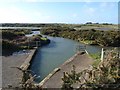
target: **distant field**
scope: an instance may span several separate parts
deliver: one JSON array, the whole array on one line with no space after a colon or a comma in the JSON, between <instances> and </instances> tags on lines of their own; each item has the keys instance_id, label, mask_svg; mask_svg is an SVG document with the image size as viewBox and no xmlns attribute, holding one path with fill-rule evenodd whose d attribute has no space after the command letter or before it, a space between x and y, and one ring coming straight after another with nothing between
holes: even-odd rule
<instances>
[{"instance_id":1,"label":"distant field","mask_svg":"<svg viewBox=\"0 0 120 90\"><path fill-rule=\"evenodd\" d=\"M73 25L74 28L78 30L86 30L90 29L101 30L118 30L118 25L113 24L111 25L96 24L82 24L80 25L74 25L76 26Z\"/></svg>"},{"instance_id":2,"label":"distant field","mask_svg":"<svg viewBox=\"0 0 120 90\"><path fill-rule=\"evenodd\" d=\"M103 28L114 29L118 29L118 25L116 24L109 24L105 23L101 24L71 24L57 23L45 23L47 24L41 23L35 23L31 24L27 23L0 23L0 26L3 27L49 27L53 26L57 27L61 26L65 27L76 28L86 29L90 29L93 28L94 29L99 28Z\"/></svg>"}]
</instances>

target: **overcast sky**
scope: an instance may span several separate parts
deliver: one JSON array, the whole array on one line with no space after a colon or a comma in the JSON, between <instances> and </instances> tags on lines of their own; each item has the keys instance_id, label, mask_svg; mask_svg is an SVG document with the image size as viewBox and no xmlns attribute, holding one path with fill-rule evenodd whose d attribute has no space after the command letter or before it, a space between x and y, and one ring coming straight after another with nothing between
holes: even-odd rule
<instances>
[{"instance_id":1,"label":"overcast sky","mask_svg":"<svg viewBox=\"0 0 120 90\"><path fill-rule=\"evenodd\" d=\"M77 23L85 23L90 21L93 22L97 22L102 23L106 22L109 23L113 23L117 24L118 22L118 0L97 0L74 0L74 2L71 0L58 1L55 2L55 0L0 0L0 23ZM112 2L113 1L115 2Z\"/></svg>"}]
</instances>

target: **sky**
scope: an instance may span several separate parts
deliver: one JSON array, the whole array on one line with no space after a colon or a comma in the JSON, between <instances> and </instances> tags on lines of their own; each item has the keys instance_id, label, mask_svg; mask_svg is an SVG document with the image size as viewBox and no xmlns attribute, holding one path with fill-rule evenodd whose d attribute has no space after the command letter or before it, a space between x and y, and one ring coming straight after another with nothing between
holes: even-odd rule
<instances>
[{"instance_id":1,"label":"sky","mask_svg":"<svg viewBox=\"0 0 120 90\"><path fill-rule=\"evenodd\" d=\"M79 24L88 22L101 23L112 23L117 24L118 22L118 0L80 0L63 0L59 1L51 0L0 0L0 23L64 23Z\"/></svg>"}]
</instances>

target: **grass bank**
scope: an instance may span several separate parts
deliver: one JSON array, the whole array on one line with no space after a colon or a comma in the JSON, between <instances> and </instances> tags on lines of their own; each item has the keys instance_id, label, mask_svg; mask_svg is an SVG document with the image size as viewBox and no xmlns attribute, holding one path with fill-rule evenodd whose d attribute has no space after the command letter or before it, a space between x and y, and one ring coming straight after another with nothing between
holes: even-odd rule
<instances>
[{"instance_id":1,"label":"grass bank","mask_svg":"<svg viewBox=\"0 0 120 90\"><path fill-rule=\"evenodd\" d=\"M90 54L90 55L94 60L93 64L92 65L92 66L97 67L99 64L101 60L100 61L101 55L100 53L95 53L97 54Z\"/></svg>"}]
</instances>

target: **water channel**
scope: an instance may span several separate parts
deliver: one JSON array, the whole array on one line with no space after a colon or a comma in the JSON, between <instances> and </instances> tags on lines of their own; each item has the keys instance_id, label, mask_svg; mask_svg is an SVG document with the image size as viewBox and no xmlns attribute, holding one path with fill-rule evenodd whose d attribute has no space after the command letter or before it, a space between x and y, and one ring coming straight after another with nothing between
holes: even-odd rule
<instances>
[{"instance_id":1,"label":"water channel","mask_svg":"<svg viewBox=\"0 0 120 90\"><path fill-rule=\"evenodd\" d=\"M33 72L34 71L37 76L40 76L40 78L38 78L37 77L36 82L40 83L39 82L42 80L53 70L58 67L62 64L68 59L76 53L76 47L78 43L78 42L68 39L57 37L53 37L47 36L47 39L48 37L51 41L51 43L45 46L38 48L38 51L34 58L32 62L32 64L30 68ZM92 53L96 53L101 51L101 47L97 46L93 46L87 45L86 47L88 52ZM33 30L34 34L38 34L36 33L38 32L34 31ZM84 45L85 44L79 43L80 45Z\"/></svg>"}]
</instances>

